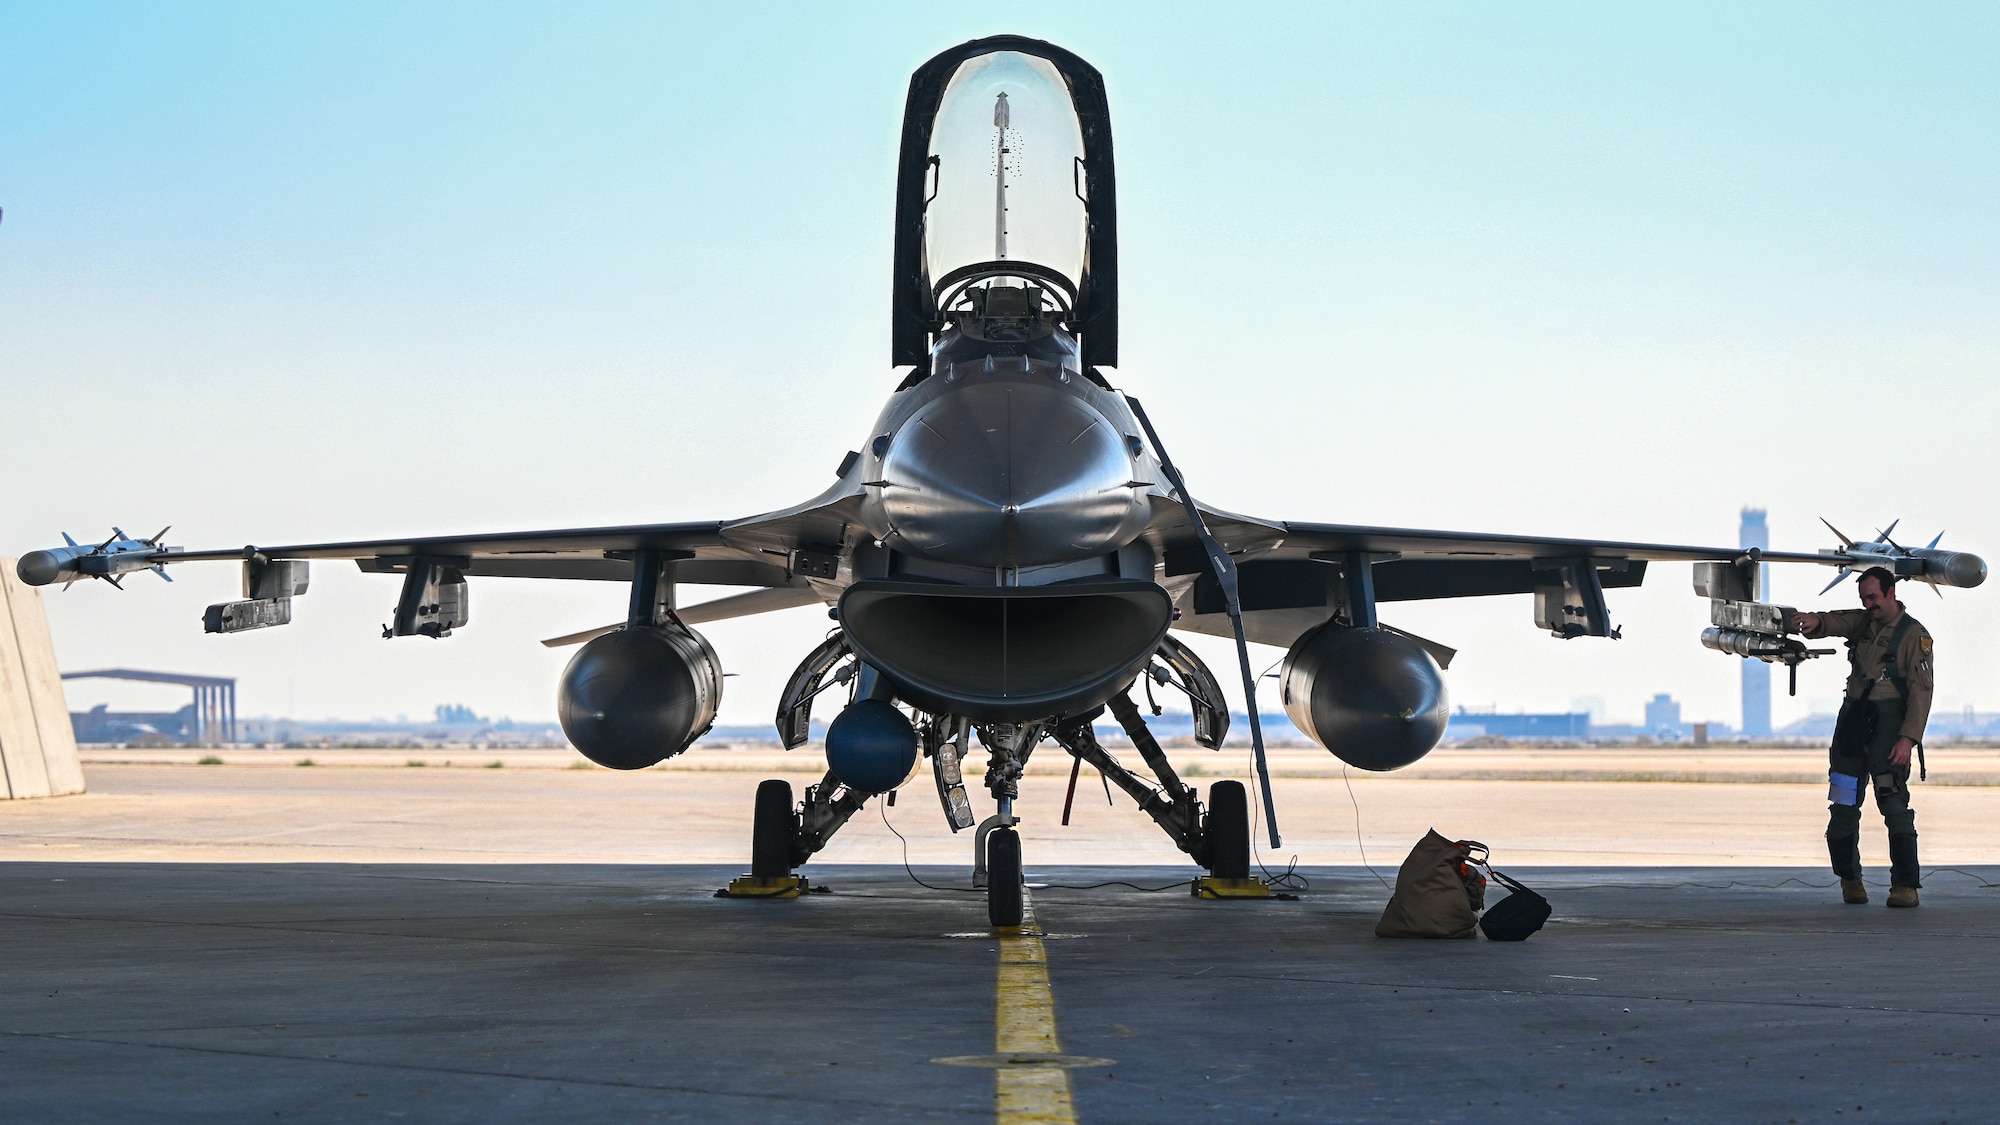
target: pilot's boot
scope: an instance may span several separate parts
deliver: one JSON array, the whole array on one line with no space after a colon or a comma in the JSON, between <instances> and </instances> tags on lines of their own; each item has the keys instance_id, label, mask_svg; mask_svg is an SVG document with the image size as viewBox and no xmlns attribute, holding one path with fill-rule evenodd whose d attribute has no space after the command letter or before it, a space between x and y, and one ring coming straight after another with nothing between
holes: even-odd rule
<instances>
[{"instance_id":1,"label":"pilot's boot","mask_svg":"<svg viewBox=\"0 0 2000 1125\"><path fill-rule=\"evenodd\" d=\"M1892 868L1892 887L1887 904L1892 907L1915 907L1919 904L1920 868L1918 857L1918 838L1913 834L1898 834L1888 837Z\"/></svg>"},{"instance_id":2,"label":"pilot's boot","mask_svg":"<svg viewBox=\"0 0 2000 1125\"><path fill-rule=\"evenodd\" d=\"M1826 856L1834 865L1834 875L1840 876L1840 901L1849 905L1859 905L1868 901L1868 887L1862 886L1862 838L1858 832L1848 836L1841 830L1846 828L1838 814L1845 809L1836 809L1835 821L1826 828Z\"/></svg>"}]
</instances>

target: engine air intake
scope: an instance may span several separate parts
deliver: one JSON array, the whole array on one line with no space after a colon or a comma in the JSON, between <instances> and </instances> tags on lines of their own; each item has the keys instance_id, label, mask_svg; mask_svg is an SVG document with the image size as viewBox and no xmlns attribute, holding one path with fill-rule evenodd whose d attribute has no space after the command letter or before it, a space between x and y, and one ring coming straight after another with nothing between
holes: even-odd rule
<instances>
[{"instance_id":1,"label":"engine air intake","mask_svg":"<svg viewBox=\"0 0 2000 1125\"><path fill-rule=\"evenodd\" d=\"M1067 715L1099 705L1128 683L1159 645L1171 621L1172 605L1164 590L1151 582L1106 580L1037 587L972 587L901 581L863 581L850 586L839 603L840 619L855 652L895 683L900 697L927 710L989 722L1013 722Z\"/></svg>"}]
</instances>

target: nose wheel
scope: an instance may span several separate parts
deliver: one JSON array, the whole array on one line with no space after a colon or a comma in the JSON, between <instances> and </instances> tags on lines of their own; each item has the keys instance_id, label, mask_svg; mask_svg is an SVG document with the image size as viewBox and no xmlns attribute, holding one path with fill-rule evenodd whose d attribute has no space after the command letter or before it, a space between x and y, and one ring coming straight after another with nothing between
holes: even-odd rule
<instances>
[{"instance_id":1,"label":"nose wheel","mask_svg":"<svg viewBox=\"0 0 2000 1125\"><path fill-rule=\"evenodd\" d=\"M989 923L996 927L1016 927L1022 924L1024 917L1024 882L1021 839L1013 828L997 828L988 835L986 861Z\"/></svg>"}]
</instances>

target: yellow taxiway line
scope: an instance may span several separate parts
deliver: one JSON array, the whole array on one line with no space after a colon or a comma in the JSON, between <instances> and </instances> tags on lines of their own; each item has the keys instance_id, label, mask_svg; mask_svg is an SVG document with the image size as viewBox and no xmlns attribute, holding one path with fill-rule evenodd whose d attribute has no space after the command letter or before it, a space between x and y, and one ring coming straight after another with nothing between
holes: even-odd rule
<instances>
[{"instance_id":1,"label":"yellow taxiway line","mask_svg":"<svg viewBox=\"0 0 2000 1125\"><path fill-rule=\"evenodd\" d=\"M1002 1065L996 1069L996 1118L998 1125L1075 1125L1076 1119L1067 1070L1054 1061L1061 1053L1044 946L1031 901L1025 892L1023 926L1003 928L998 940L999 960L996 989L996 1053L1003 1057L1048 1058L1053 1065Z\"/></svg>"}]
</instances>

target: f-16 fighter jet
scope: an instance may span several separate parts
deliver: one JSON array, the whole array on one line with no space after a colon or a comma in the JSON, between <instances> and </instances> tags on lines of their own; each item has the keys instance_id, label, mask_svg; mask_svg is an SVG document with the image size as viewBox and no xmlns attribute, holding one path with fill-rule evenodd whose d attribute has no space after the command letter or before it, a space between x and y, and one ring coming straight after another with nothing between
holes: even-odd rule
<instances>
[{"instance_id":1,"label":"f-16 fighter jet","mask_svg":"<svg viewBox=\"0 0 2000 1125\"><path fill-rule=\"evenodd\" d=\"M815 701L842 701L824 737L828 772L797 801L784 780L764 781L756 795L751 867L740 893L796 894L799 870L867 800L903 784L927 757L945 817L956 831L976 825L964 771L977 746L985 752L984 787L997 808L974 836L995 926L1022 920L1021 850L1013 807L1029 756L1048 743L1116 783L1201 867L1215 892L1249 891L1249 793L1239 782L1217 782L1203 799L1171 768L1130 695L1140 678L1186 693L1201 745L1220 746L1230 719L1219 679L1174 631L1234 637L1260 774L1266 775L1247 641L1284 647L1280 701L1298 728L1352 766L1387 771L1413 763L1440 741L1448 719L1447 648L1381 623L1382 603L1532 592L1535 624L1561 638L1616 638L1604 591L1640 584L1650 561L1695 562L1697 593L1712 599L1711 648L1794 666L1812 653L1785 630L1787 608L1760 601L1760 562L1809 562L1855 570L1878 564L1935 584L1977 586L1986 570L1977 556L1879 541L1798 553L1352 526L1244 516L1197 503L1140 404L1115 386L1119 333L1116 191L1109 112L1100 73L1072 53L1040 40L999 36L954 47L923 64L909 84L898 172L890 359L902 377L876 422L818 496L782 511L717 521L194 551L127 537L33 553L18 564L32 585L229 559L244 567L244 600L209 607L205 628L222 633L287 624L312 560L343 559L402 581L388 636L441 638L467 623L469 581L495 576L629 582L629 612L621 624L557 640L581 644L558 686L559 718L570 741L595 763L641 769L683 752L712 726L724 683L716 653L695 627L705 622L815 603L829 606L836 626L799 665L775 710L785 746L805 743ZM1108 709L1133 740L1143 774L1098 743L1092 723ZM760 589L682 608L677 594L690 583ZM1261 788L1273 847L1279 830L1267 782Z\"/></svg>"}]
</instances>

